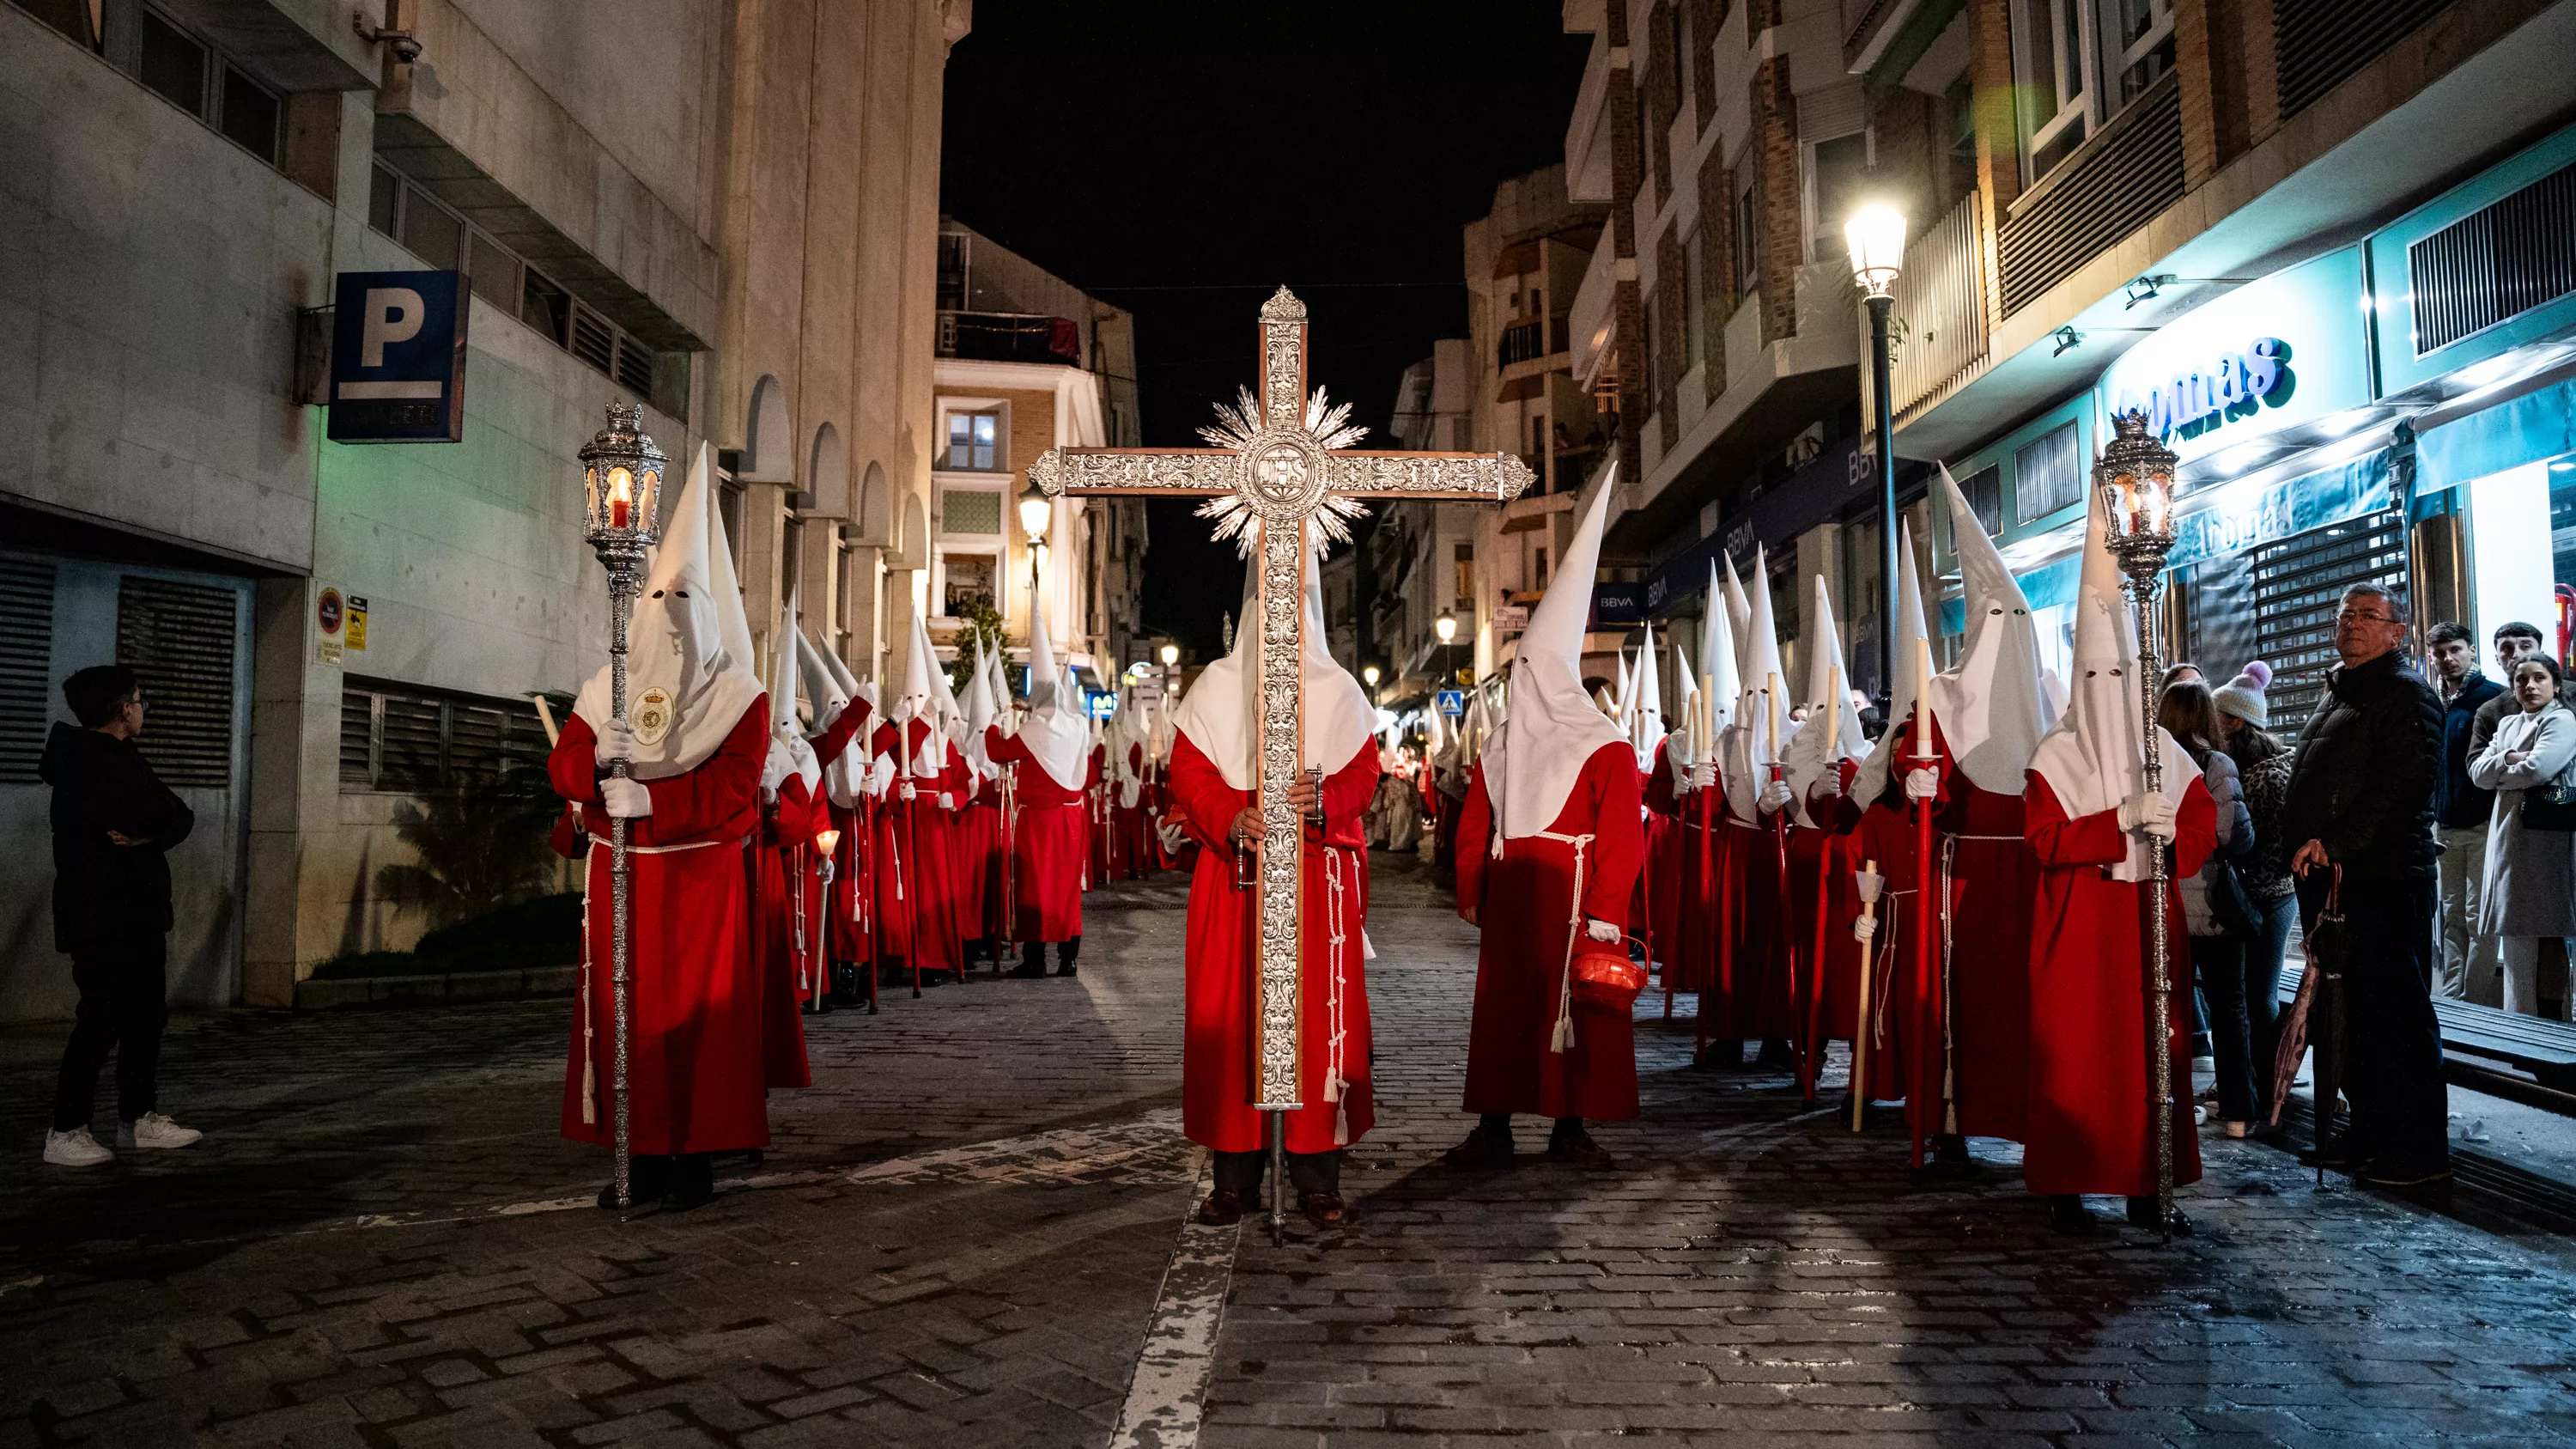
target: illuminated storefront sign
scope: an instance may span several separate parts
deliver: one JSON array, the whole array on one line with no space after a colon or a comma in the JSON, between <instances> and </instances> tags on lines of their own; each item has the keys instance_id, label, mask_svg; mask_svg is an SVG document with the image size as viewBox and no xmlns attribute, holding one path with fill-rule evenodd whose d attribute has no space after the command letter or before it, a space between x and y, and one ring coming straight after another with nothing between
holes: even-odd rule
<instances>
[{"instance_id":1,"label":"illuminated storefront sign","mask_svg":"<svg viewBox=\"0 0 2576 1449\"><path fill-rule=\"evenodd\" d=\"M2104 373L2097 396L2103 412L2145 410L2153 431L2186 462L2241 442L2371 402L2359 248L2347 247L2235 289L2179 317L2132 347Z\"/></svg>"}]
</instances>

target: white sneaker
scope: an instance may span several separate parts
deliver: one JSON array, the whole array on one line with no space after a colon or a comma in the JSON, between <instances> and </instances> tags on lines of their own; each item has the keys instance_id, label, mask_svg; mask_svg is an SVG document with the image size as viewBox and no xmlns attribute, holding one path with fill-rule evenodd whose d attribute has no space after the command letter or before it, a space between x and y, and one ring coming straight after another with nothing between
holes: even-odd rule
<instances>
[{"instance_id":1,"label":"white sneaker","mask_svg":"<svg viewBox=\"0 0 2576 1449\"><path fill-rule=\"evenodd\" d=\"M117 1146L124 1149L175 1149L188 1147L203 1138L202 1132L183 1127L161 1113L150 1112L131 1122L120 1123Z\"/></svg>"},{"instance_id":2,"label":"white sneaker","mask_svg":"<svg viewBox=\"0 0 2576 1449\"><path fill-rule=\"evenodd\" d=\"M115 1153L95 1140L88 1128L78 1128L68 1131L48 1131L43 1158L49 1164L71 1167L90 1167L113 1161Z\"/></svg>"}]
</instances>

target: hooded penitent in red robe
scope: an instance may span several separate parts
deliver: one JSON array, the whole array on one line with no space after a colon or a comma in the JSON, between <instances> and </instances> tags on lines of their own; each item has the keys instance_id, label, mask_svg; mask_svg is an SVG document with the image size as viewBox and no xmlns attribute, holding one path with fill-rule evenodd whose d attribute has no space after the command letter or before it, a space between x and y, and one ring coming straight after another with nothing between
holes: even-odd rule
<instances>
[{"instance_id":1,"label":"hooded penitent in red robe","mask_svg":"<svg viewBox=\"0 0 2576 1449\"><path fill-rule=\"evenodd\" d=\"M828 825L841 833L834 857L833 879L827 893L822 949L831 962L864 963L873 961L873 885L870 878L874 841L871 801L861 794L854 805L845 808L826 797L824 804ZM864 699L850 699L830 724L810 741L818 763L828 773L857 736L873 709Z\"/></svg>"},{"instance_id":2,"label":"hooded penitent in red robe","mask_svg":"<svg viewBox=\"0 0 2576 1449\"><path fill-rule=\"evenodd\" d=\"M1018 815L1012 846L1014 920L1009 938L1018 942L1063 942L1082 935L1081 902L1089 835L1087 816L1098 779L1098 752L1091 753L1084 783L1075 789L1058 785L1020 736L1002 734L998 727L988 727L985 744L993 762L1015 767L1014 794Z\"/></svg>"},{"instance_id":3,"label":"hooded penitent in red robe","mask_svg":"<svg viewBox=\"0 0 2576 1449\"><path fill-rule=\"evenodd\" d=\"M1235 885L1234 850L1226 835L1237 815L1254 804L1254 792L1230 787L1218 769L1185 734L1174 743L1171 761L1173 789L1190 836L1201 846L1191 886L1185 960L1184 1135L1217 1152L1247 1152L1267 1146L1262 1113L1256 1110L1253 1029L1259 1001L1254 947L1259 908L1255 891ZM1285 1149L1292 1153L1326 1153L1358 1140L1372 1125L1369 1016L1363 959L1368 882L1363 815L1375 792L1380 766L1376 742L1365 737L1357 753L1323 782L1323 824L1306 826L1302 874L1305 917L1299 1073L1302 1107L1286 1114Z\"/></svg>"},{"instance_id":4,"label":"hooded penitent in red robe","mask_svg":"<svg viewBox=\"0 0 2576 1449\"><path fill-rule=\"evenodd\" d=\"M1567 1003L1564 979L1571 940L1584 929L1575 914L1627 928L1632 887L1644 853L1633 751L1623 742L1602 746L1587 759L1562 809L1544 833L1506 839L1499 860L1491 855L1493 812L1482 764L1476 766L1460 819L1456 899L1476 911L1481 937L1463 1107L1469 1113L1532 1113L1552 1118L1627 1120L1639 1114L1632 1017ZM1551 1049L1562 1004L1569 1005L1575 1042L1562 1053ZM1580 895L1576 899L1579 837Z\"/></svg>"},{"instance_id":5,"label":"hooded penitent in red robe","mask_svg":"<svg viewBox=\"0 0 2576 1449\"><path fill-rule=\"evenodd\" d=\"M1908 1099L1908 1120L1913 1121L1913 1103L1906 1084L1917 1077L1915 1035L1919 1030L1909 952L1913 917L1923 903L1916 871L1916 827L1900 789L1892 784L1881 798L1864 805L1848 796L1836 807L1837 827L1843 832L1842 853L1852 871L1873 863L1884 884L1875 910L1876 932L1867 952L1871 971L1867 1022L1862 1025L1857 994L1863 946L1852 937L1849 917L1827 927L1828 993L1835 991L1835 956L1852 963L1847 983L1855 995L1819 1013L1818 1040L1855 1039L1855 1062L1869 1100ZM1919 1133L1915 1145L1918 1165L1921 1143L1937 1130L1937 1124ZM1860 911L1856 891L1850 904L1853 918ZM1937 1073L1937 1041L1933 1053Z\"/></svg>"},{"instance_id":6,"label":"hooded penitent in red robe","mask_svg":"<svg viewBox=\"0 0 2576 1449\"><path fill-rule=\"evenodd\" d=\"M2023 1176L2030 1193L2149 1196L2158 1189L2146 1007L2148 996L2147 883L2114 880L2109 868L2128 858L2130 839L2111 809L2070 821L2040 770L2033 769L2024 799L2025 834L2039 869L2036 908L2031 929L2031 1057ZM2198 872L2215 843L2215 809L2204 783L2194 777L2175 813L2174 857L2167 887L2172 1078L2183 1101L2172 1115L2177 1185L2197 1181L2201 1170L2189 1093L2189 942L2175 882Z\"/></svg>"},{"instance_id":7,"label":"hooded penitent in red robe","mask_svg":"<svg viewBox=\"0 0 2576 1449\"><path fill-rule=\"evenodd\" d=\"M769 747L766 698L758 697L712 754L689 771L647 781L653 813L630 822L630 960L629 1141L633 1153L661 1155L737 1150L767 1146L761 983L753 950L743 844L759 826L758 783ZM548 761L549 780L559 795L582 806L596 844L587 859L587 989L578 1000L560 1118L562 1136L607 1146L614 1138L611 1064L613 1047L611 829L595 776L595 734L578 714L566 723ZM590 1121L584 1121L585 1063L596 1092Z\"/></svg>"},{"instance_id":8,"label":"hooded penitent in red robe","mask_svg":"<svg viewBox=\"0 0 2576 1449\"><path fill-rule=\"evenodd\" d=\"M1822 1063L1818 1043L1848 1034L1858 1006L1859 959L1849 926L1858 909L1848 839L1832 828L1842 791L1848 790L1858 764L1845 759L1834 766L1840 790L1812 789L1806 802L1809 824L1791 822L1789 833L1789 884L1792 903L1791 930L1799 1023L1797 1039L1811 1043L1802 1060L1802 1082L1812 1090L1812 1072Z\"/></svg>"},{"instance_id":9,"label":"hooded penitent in red robe","mask_svg":"<svg viewBox=\"0 0 2576 1449\"><path fill-rule=\"evenodd\" d=\"M948 813L938 803L944 788L942 775L906 775L898 771L881 810L880 844L895 863L893 890L879 889L881 918L890 954L901 956L919 972L962 971L962 951L955 927ZM916 718L907 721L910 761L919 761L930 737L929 722ZM879 725L872 740L876 751L903 762L893 725ZM913 786L914 799L902 800L905 785Z\"/></svg>"},{"instance_id":10,"label":"hooded penitent in red robe","mask_svg":"<svg viewBox=\"0 0 2576 1449\"><path fill-rule=\"evenodd\" d=\"M812 992L811 936L807 934L807 952L799 952L798 907L811 905L814 886L810 881L800 893L796 877L808 869L806 845L814 829L815 804L801 775L791 775L782 783L776 800L762 807L762 827L746 856L757 906L753 919L755 949L760 963L765 1078L770 1088L803 1088L811 1083L800 1014L802 1003Z\"/></svg>"}]
</instances>

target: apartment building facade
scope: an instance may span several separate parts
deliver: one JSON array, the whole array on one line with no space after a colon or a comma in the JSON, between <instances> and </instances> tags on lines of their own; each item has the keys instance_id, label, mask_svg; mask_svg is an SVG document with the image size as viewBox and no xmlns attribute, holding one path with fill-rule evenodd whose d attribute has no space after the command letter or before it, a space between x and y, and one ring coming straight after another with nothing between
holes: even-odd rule
<instances>
[{"instance_id":1,"label":"apartment building facade","mask_svg":"<svg viewBox=\"0 0 2576 1449\"><path fill-rule=\"evenodd\" d=\"M2296 729L2320 698L2337 592L2365 578L2408 591L2420 621L2538 624L2564 659L2576 622L2576 280L2564 241L2576 228L2576 86L2560 59L2576 50L2576 4L2419 0L2359 7L2300 0L1964 0L1849 8L1845 52L1874 95L1900 101L1872 111L1882 156L1942 156L1949 186L1914 190L1913 240L1895 304L1905 338L1892 387L1899 456L1949 461L1983 526L2021 570L2051 653L2063 657L2090 466L2116 412L2138 411L2181 458L2168 651L2220 676L2259 656L2275 666L2274 723ZM1895 76L1935 54L1965 59L1966 123L1911 101Z\"/></svg>"},{"instance_id":2,"label":"apartment building facade","mask_svg":"<svg viewBox=\"0 0 2576 1449\"><path fill-rule=\"evenodd\" d=\"M415 842L439 801L544 748L531 693L571 690L605 658L605 584L579 534L576 451L623 400L677 461L711 444L755 638L765 651L796 599L806 630L886 669L928 587L939 116L946 50L967 31L965 0L766 5L639 0L583 8L498 0L164 4L157 0L11 0L0 4L0 119L16 161L0 177L15 223L0 239L0 362L11 376L0 427L22 465L0 488L0 830L25 853L42 850L45 792L31 768L68 672L109 659L135 664L156 704L142 748L198 809L199 830L178 852L172 997L183 1004L288 1004L296 981L333 955L409 945L455 892ZM357 445L327 437L327 314L340 273L453 273L463 315L459 441ZM58 1017L71 1006L41 870L0 882L0 1019Z\"/></svg>"},{"instance_id":3,"label":"apartment building facade","mask_svg":"<svg viewBox=\"0 0 2576 1449\"><path fill-rule=\"evenodd\" d=\"M934 382L936 417L929 628L935 645L952 653L964 615L977 604L997 611L1017 662L1025 663L1032 603L1045 609L1051 645L1092 693L1114 691L1128 665L1147 661L1151 643L1141 627L1140 608L1148 530L1144 499L1063 497L1052 501L1045 528L1033 537L1017 510L1026 470L1048 447L1142 445L1132 317L952 219L942 219L940 238L939 322Z\"/></svg>"}]
</instances>

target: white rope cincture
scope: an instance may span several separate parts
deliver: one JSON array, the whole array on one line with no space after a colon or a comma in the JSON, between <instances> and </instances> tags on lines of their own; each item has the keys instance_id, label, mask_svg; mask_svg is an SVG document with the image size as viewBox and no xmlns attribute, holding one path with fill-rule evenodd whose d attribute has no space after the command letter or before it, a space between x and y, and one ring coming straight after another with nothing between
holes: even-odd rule
<instances>
[{"instance_id":1,"label":"white rope cincture","mask_svg":"<svg viewBox=\"0 0 2576 1449\"><path fill-rule=\"evenodd\" d=\"M1347 940L1345 917L1346 870L1341 852L1327 845L1323 852L1328 890L1328 921L1330 952L1328 975L1328 1058L1324 1083L1325 1099L1335 1104L1334 1145L1346 1146L1350 1140L1346 1090L1349 1084L1344 1076L1346 1033L1345 996L1342 971Z\"/></svg>"},{"instance_id":2,"label":"white rope cincture","mask_svg":"<svg viewBox=\"0 0 2576 1449\"><path fill-rule=\"evenodd\" d=\"M1571 962L1574 944L1582 927L1583 913L1582 909L1587 846L1597 837L1593 834L1568 835L1539 830L1534 836L1570 845L1574 853L1574 878L1569 910L1569 922L1560 973L1559 1011L1552 1031L1550 1051L1559 1055L1568 1051L1576 1044L1571 1010Z\"/></svg>"}]
</instances>

